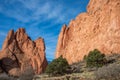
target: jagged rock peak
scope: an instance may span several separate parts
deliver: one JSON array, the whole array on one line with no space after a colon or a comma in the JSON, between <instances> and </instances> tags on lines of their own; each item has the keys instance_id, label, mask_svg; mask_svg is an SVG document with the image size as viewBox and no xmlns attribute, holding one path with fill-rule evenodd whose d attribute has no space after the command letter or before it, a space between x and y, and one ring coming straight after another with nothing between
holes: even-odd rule
<instances>
[{"instance_id":1,"label":"jagged rock peak","mask_svg":"<svg viewBox=\"0 0 120 80\"><path fill-rule=\"evenodd\" d=\"M41 38L36 39L38 40L32 41L30 38L26 33L25 29L24 28L20 28L15 32L12 30L10 30L3 44L2 50L0 52L0 60L2 63L1 65L5 67L2 67L4 71L10 74L11 75L15 75L19 76L21 74L26 70L28 69L26 68L32 67L32 70L33 68L35 74L39 74L43 72L45 69L47 65L47 62L45 52L45 47L44 40Z\"/></svg>"},{"instance_id":2,"label":"jagged rock peak","mask_svg":"<svg viewBox=\"0 0 120 80\"><path fill-rule=\"evenodd\" d=\"M23 28L19 28L16 32L22 33L26 33L25 29Z\"/></svg>"}]
</instances>

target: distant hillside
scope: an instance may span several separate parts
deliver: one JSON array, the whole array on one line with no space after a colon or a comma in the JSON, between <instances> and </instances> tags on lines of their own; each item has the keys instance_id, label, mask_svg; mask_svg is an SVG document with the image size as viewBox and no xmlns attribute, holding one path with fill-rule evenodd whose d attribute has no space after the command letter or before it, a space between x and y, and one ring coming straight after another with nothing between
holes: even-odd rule
<instances>
[{"instance_id":1,"label":"distant hillside","mask_svg":"<svg viewBox=\"0 0 120 80\"><path fill-rule=\"evenodd\" d=\"M48 65L50 62L52 61L48 61Z\"/></svg>"}]
</instances>

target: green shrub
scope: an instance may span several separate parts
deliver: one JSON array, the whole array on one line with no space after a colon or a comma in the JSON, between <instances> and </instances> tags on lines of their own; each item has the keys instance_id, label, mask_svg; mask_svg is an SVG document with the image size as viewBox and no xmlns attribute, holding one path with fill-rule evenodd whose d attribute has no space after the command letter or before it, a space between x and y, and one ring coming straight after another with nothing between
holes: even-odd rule
<instances>
[{"instance_id":1,"label":"green shrub","mask_svg":"<svg viewBox=\"0 0 120 80\"><path fill-rule=\"evenodd\" d=\"M87 67L100 67L104 65L106 61L105 57L106 56L99 51L100 50L95 49L92 51L90 51L88 55L84 57L84 59L86 62Z\"/></svg>"},{"instance_id":2,"label":"green shrub","mask_svg":"<svg viewBox=\"0 0 120 80\"><path fill-rule=\"evenodd\" d=\"M54 76L57 75L62 75L66 73L66 70L69 65L68 64L67 60L63 58L62 57L61 55L59 58L53 60L47 67L45 73L46 73L53 76L54 74Z\"/></svg>"}]
</instances>

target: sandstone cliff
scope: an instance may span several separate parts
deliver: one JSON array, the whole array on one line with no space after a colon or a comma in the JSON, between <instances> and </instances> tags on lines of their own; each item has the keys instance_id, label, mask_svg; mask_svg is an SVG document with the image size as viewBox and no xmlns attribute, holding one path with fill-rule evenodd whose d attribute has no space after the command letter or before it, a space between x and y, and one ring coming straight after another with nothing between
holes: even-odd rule
<instances>
[{"instance_id":1,"label":"sandstone cliff","mask_svg":"<svg viewBox=\"0 0 120 80\"><path fill-rule=\"evenodd\" d=\"M77 16L75 20L71 20L71 21L68 26L68 27L65 25L63 26L61 31L59 35L57 47L56 52L56 58L60 56L60 55L64 55L62 56L67 59L70 64L76 62L77 62L83 59L84 55L87 55L89 51L94 50L92 49L97 49L101 51L106 54L120 53L120 0L90 0L90 1L87 7L87 11L86 13L82 13Z\"/></svg>"},{"instance_id":2,"label":"sandstone cliff","mask_svg":"<svg viewBox=\"0 0 120 80\"><path fill-rule=\"evenodd\" d=\"M11 75L19 76L20 74L24 73L25 70L31 66L34 71L34 73L38 74L42 73L45 69L47 65L47 61L45 55L45 47L44 40L41 38L36 39L38 40L32 41L30 38L26 33L24 29L22 28L18 29L15 33L13 30L9 31L9 32L3 44L2 49L0 52L0 65L3 70Z\"/></svg>"}]
</instances>

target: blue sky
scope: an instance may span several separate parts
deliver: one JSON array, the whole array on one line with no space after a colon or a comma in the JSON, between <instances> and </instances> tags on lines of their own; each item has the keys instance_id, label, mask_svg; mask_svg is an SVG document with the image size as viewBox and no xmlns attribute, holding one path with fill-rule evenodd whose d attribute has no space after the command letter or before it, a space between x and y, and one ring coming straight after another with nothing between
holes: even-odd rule
<instances>
[{"instance_id":1,"label":"blue sky","mask_svg":"<svg viewBox=\"0 0 120 80\"><path fill-rule=\"evenodd\" d=\"M46 56L48 60L50 60L54 59L54 55L56 47L58 36L60 31L63 24L67 24L72 20L70 19L75 19L75 18L79 13L84 12L86 11L86 7L89 1L90 0L0 0L0 47L1 49L4 40L9 30L14 29L15 31L19 28L21 27L26 29L26 33L32 38L32 40L38 39L36 38L40 37L44 38L46 46Z\"/></svg>"}]
</instances>

